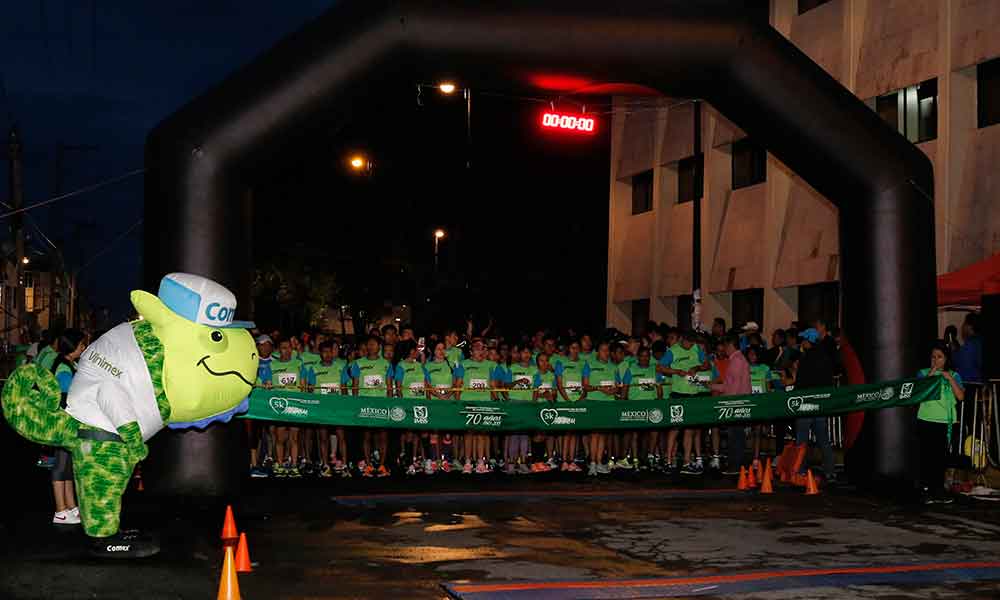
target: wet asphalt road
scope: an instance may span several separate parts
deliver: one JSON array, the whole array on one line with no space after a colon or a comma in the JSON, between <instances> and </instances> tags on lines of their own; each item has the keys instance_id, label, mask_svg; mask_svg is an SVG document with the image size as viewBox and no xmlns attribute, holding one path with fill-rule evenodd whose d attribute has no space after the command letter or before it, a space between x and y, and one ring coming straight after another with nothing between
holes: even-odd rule
<instances>
[{"instance_id":1,"label":"wet asphalt road","mask_svg":"<svg viewBox=\"0 0 1000 600\"><path fill-rule=\"evenodd\" d=\"M597 481L544 476L457 476L378 480L252 480L235 505L238 527L247 532L256 572L239 577L243 598L444 598L443 582L499 582L517 580L595 580L737 573L750 570L840 566L875 566L927 562L1000 560L1000 513L994 504L969 501L927 509L858 495L848 488L830 490L818 497L804 497L798 490L781 489L772 497L730 492L733 480L700 478L670 481L658 476L610 478ZM43 472L23 474L17 493L4 493L6 508L0 530L0 598L215 598L222 554L219 539L224 506L128 494L125 525L157 530L162 537L163 553L147 560L105 563L85 557L80 532L57 532L52 528ZM729 595L738 598L1000 598L1000 581L988 581L798 589Z\"/></svg>"}]
</instances>

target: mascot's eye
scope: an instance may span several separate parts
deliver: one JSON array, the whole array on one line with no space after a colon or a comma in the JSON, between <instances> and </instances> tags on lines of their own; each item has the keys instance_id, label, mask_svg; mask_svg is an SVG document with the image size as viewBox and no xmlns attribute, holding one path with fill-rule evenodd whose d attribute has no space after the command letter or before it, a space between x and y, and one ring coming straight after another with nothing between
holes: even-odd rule
<instances>
[{"instance_id":1,"label":"mascot's eye","mask_svg":"<svg viewBox=\"0 0 1000 600\"><path fill-rule=\"evenodd\" d=\"M224 337L222 333L219 331L212 331L211 333L211 337L212 341L217 342L217 343L223 341Z\"/></svg>"}]
</instances>

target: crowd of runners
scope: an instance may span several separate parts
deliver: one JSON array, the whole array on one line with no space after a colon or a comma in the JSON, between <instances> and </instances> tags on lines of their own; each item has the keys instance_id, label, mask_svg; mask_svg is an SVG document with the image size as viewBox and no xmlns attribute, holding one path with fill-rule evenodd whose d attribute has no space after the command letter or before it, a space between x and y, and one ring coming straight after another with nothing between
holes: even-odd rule
<instances>
[{"instance_id":1,"label":"crowd of runners","mask_svg":"<svg viewBox=\"0 0 1000 600\"><path fill-rule=\"evenodd\" d=\"M775 332L765 342L755 322L731 330L718 318L708 333L650 323L642 336L625 336L610 330L597 337L586 333L557 335L542 331L512 339L451 329L441 336L418 337L412 327L387 325L350 345L342 338L313 331L292 335L256 332L261 361L257 385L318 393L378 397L548 403L561 404L583 400L624 401L725 394L724 375L735 350L749 363L751 394L795 387L800 356L807 347L829 355L829 386L839 369L836 334L822 320ZM760 460L762 452L779 452L795 423L758 424L745 428L672 428L655 431L487 434L458 431L416 432L385 429L315 426L247 421L251 436L251 474L256 477L350 476L383 477L395 472L411 475L455 472L527 474L557 470L602 475L617 469L700 475L706 471L737 472L742 464ZM831 476L833 468L829 440L825 432L815 432ZM764 446L764 434L773 430L775 441ZM731 449L724 461L721 450L724 442Z\"/></svg>"}]
</instances>

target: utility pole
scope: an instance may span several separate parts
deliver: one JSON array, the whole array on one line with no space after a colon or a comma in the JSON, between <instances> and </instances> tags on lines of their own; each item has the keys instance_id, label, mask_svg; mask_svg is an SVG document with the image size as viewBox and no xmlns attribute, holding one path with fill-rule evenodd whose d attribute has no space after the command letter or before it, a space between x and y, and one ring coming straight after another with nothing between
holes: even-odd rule
<instances>
[{"instance_id":1,"label":"utility pole","mask_svg":"<svg viewBox=\"0 0 1000 600\"><path fill-rule=\"evenodd\" d=\"M20 336L26 321L24 277L24 262L25 254L23 224L23 213L13 214L11 220L15 251L15 265L14 299L16 314L16 325ZM23 208L22 149L22 145L16 127L11 127L9 134L9 190L12 206L15 211ZM28 340L18 339L16 343L23 343Z\"/></svg>"},{"instance_id":2,"label":"utility pole","mask_svg":"<svg viewBox=\"0 0 1000 600\"><path fill-rule=\"evenodd\" d=\"M66 327L77 327L76 308L76 291L77 273L70 270L65 260L65 256L62 248L54 247L60 279L64 281L64 288L69 296L68 301L66 319ZM97 145L85 144L68 144L60 142L57 147L56 159L53 177L53 197L60 196L63 192L65 177L65 171L66 153L71 152L86 152L97 151L101 148ZM49 302L50 307L56 305L53 301L56 293L56 285L50 287L50 293L53 297ZM74 252L70 253L78 257L82 256L82 252ZM52 273L54 282L56 273ZM60 246L64 245L65 241L61 241Z\"/></svg>"}]
</instances>

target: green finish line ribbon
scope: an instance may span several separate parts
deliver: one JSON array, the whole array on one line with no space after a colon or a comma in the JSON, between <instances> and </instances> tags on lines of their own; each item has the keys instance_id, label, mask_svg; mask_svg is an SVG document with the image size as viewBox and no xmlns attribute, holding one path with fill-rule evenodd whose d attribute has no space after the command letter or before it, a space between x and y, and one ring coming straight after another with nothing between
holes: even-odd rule
<instances>
[{"instance_id":1,"label":"green finish line ribbon","mask_svg":"<svg viewBox=\"0 0 1000 600\"><path fill-rule=\"evenodd\" d=\"M751 395L678 398L655 400L585 401L565 403L496 401L448 401L413 398L361 397L351 395L306 393L295 390L255 388L250 397L249 410L242 418L282 422L292 426L313 424L338 426L427 430L519 431L542 431L636 429L722 425L810 417L831 416L852 412L913 405L940 398L941 377L931 377L854 386L825 388Z\"/></svg>"}]
</instances>

